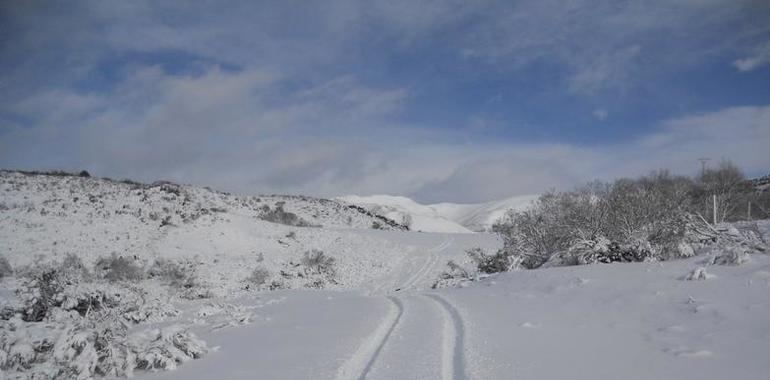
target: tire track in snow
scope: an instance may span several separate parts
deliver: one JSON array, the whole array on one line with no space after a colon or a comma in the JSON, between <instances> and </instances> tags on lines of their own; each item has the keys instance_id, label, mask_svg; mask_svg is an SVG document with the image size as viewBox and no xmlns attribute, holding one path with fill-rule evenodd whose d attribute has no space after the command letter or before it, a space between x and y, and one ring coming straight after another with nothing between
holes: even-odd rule
<instances>
[{"instance_id":1,"label":"tire track in snow","mask_svg":"<svg viewBox=\"0 0 770 380\"><path fill-rule=\"evenodd\" d=\"M389 313L376 329L372 335L360 346L350 359L339 368L335 377L336 380L362 380L366 377L393 331L398 324L403 314L403 305L400 300L394 297L387 297L388 301L391 303Z\"/></svg>"},{"instance_id":2,"label":"tire track in snow","mask_svg":"<svg viewBox=\"0 0 770 380\"><path fill-rule=\"evenodd\" d=\"M446 321L443 332L442 376L443 380L466 380L470 379L466 371L464 351L464 328L462 318L456 308L442 297L435 294L428 294L427 297L438 303L445 313Z\"/></svg>"},{"instance_id":3,"label":"tire track in snow","mask_svg":"<svg viewBox=\"0 0 770 380\"><path fill-rule=\"evenodd\" d=\"M409 289L422 280L427 276L439 261L438 253L443 251L453 244L454 238L450 237L428 251L431 252L430 256L426 259L424 264L416 271L415 271L411 277L407 279L400 288L403 289Z\"/></svg>"}]
</instances>

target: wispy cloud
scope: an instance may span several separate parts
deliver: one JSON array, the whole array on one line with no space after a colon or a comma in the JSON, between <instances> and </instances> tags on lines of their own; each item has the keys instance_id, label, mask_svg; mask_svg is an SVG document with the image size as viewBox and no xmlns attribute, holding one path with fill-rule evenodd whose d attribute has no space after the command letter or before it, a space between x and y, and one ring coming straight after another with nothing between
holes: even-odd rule
<instances>
[{"instance_id":1,"label":"wispy cloud","mask_svg":"<svg viewBox=\"0 0 770 380\"><path fill-rule=\"evenodd\" d=\"M760 67L770 64L770 43L768 43L754 48L749 56L734 61L733 66L740 71L746 72L751 71Z\"/></svg>"}]
</instances>

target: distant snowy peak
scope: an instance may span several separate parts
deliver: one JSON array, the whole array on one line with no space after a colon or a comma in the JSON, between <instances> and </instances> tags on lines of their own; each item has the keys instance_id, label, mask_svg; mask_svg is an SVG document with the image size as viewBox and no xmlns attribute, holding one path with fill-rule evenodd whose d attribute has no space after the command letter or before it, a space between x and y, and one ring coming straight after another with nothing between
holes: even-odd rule
<instances>
[{"instance_id":1,"label":"distant snowy peak","mask_svg":"<svg viewBox=\"0 0 770 380\"><path fill-rule=\"evenodd\" d=\"M428 206L436 210L437 214L441 215L446 218L452 220L470 230L478 232L489 231L494 223L503 217L509 210L522 211L530 207L539 197L539 195L524 195L508 198L503 200L474 204L441 203Z\"/></svg>"},{"instance_id":2,"label":"distant snowy peak","mask_svg":"<svg viewBox=\"0 0 770 380\"><path fill-rule=\"evenodd\" d=\"M337 198L337 200L362 207L375 214L378 214L402 224L408 225L411 230L426 232L453 233L471 233L472 231L457 223L438 214L430 206L422 205L406 197L384 195L362 196L350 195Z\"/></svg>"},{"instance_id":3,"label":"distant snowy peak","mask_svg":"<svg viewBox=\"0 0 770 380\"><path fill-rule=\"evenodd\" d=\"M399 222L405 222L409 224L411 229L415 231L461 233L489 231L494 223L505 215L511 209L518 211L526 209L537 199L538 195L517 196L502 200L476 204L441 203L429 205L420 204L409 198L401 196L380 195L364 196L350 195L336 198L341 201L360 206L374 213L382 215Z\"/></svg>"}]
</instances>

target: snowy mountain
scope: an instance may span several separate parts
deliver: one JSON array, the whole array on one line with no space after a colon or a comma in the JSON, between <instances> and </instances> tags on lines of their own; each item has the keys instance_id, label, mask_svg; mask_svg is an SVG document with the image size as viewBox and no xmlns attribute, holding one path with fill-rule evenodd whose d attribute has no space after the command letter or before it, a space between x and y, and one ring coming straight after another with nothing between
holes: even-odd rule
<instances>
[{"instance_id":1,"label":"snowy mountain","mask_svg":"<svg viewBox=\"0 0 770 380\"><path fill-rule=\"evenodd\" d=\"M473 231L458 223L437 213L437 211L429 206L420 204L406 197L383 195L363 196L350 195L337 198L335 199L362 207L374 213L382 215L390 219L398 221L404 224L408 224L411 230L425 232L458 233L469 233Z\"/></svg>"},{"instance_id":2,"label":"snowy mountain","mask_svg":"<svg viewBox=\"0 0 770 380\"><path fill-rule=\"evenodd\" d=\"M422 205L407 197L383 195L363 196L350 195L337 198L336 199L363 207L373 212L401 222L411 221L410 228L415 231L430 232L464 233L489 231L492 225L510 210L522 210L528 207L537 199L537 195L518 196L498 201L474 204L441 203L428 205Z\"/></svg>"},{"instance_id":3,"label":"snowy mountain","mask_svg":"<svg viewBox=\"0 0 770 380\"><path fill-rule=\"evenodd\" d=\"M475 204L438 203L429 206L442 216L464 226L469 230L477 232L489 231L492 225L505 215L509 210L520 211L524 210L537 200L540 195L522 195L501 200Z\"/></svg>"}]
</instances>

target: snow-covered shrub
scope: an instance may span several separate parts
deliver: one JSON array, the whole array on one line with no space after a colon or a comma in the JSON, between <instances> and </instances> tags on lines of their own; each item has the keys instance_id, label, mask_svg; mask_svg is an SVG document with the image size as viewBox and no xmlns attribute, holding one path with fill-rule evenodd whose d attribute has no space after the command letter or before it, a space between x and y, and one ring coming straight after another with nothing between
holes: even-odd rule
<instances>
[{"instance_id":1,"label":"snow-covered shrub","mask_svg":"<svg viewBox=\"0 0 770 380\"><path fill-rule=\"evenodd\" d=\"M133 339L133 345L137 347L135 356L136 358L136 368L144 370L171 370L176 368L178 364L194 359L202 357L208 350L206 344L191 333L180 326L176 325L172 325L161 329L155 329L144 333Z\"/></svg>"},{"instance_id":2,"label":"snow-covered shrub","mask_svg":"<svg viewBox=\"0 0 770 380\"><path fill-rule=\"evenodd\" d=\"M684 241L680 241L677 245L677 252L679 257L683 258L687 258L695 256L695 252L691 244L688 243Z\"/></svg>"},{"instance_id":3,"label":"snow-covered shrub","mask_svg":"<svg viewBox=\"0 0 770 380\"><path fill-rule=\"evenodd\" d=\"M714 275L708 273L705 267L698 267L694 269L688 274L684 278L684 280L689 281L694 281L705 280L710 279L714 277Z\"/></svg>"},{"instance_id":4,"label":"snow-covered shrub","mask_svg":"<svg viewBox=\"0 0 770 380\"><path fill-rule=\"evenodd\" d=\"M194 288L199 288L204 285L198 277L197 268L198 265L194 262L189 260L179 260L175 261L162 259L157 259L147 271L148 278L160 280L174 290L181 292L184 298L202 298L193 295L193 293L203 294L207 292L200 289L190 290Z\"/></svg>"},{"instance_id":5,"label":"snow-covered shrub","mask_svg":"<svg viewBox=\"0 0 770 380\"><path fill-rule=\"evenodd\" d=\"M212 289L211 285L197 277L192 277L186 282L181 290L178 295L181 298L189 300L204 299L212 298L216 296Z\"/></svg>"},{"instance_id":6,"label":"snow-covered shrub","mask_svg":"<svg viewBox=\"0 0 770 380\"><path fill-rule=\"evenodd\" d=\"M0 320L0 375L5 371L11 372L14 371L23 371L27 370L31 367L35 360L36 355L35 348L30 341L28 332L19 328L19 325L24 323L16 319L7 320Z\"/></svg>"},{"instance_id":7,"label":"snow-covered shrub","mask_svg":"<svg viewBox=\"0 0 770 380\"><path fill-rule=\"evenodd\" d=\"M492 229L503 238L505 251L508 256L521 256L524 268L538 268L547 262L551 265L572 265L596 262L641 261L650 257L666 259L679 256L678 243L684 239L689 201L688 195L693 183L688 178L671 176L664 171L634 180L622 178L610 184L596 182L569 192L551 192L544 194L532 208L519 212L511 212Z\"/></svg>"},{"instance_id":8,"label":"snow-covered shrub","mask_svg":"<svg viewBox=\"0 0 770 380\"><path fill-rule=\"evenodd\" d=\"M42 321L49 313L50 309L56 306L60 301L58 298L65 286L72 283L67 277L67 273L59 270L58 268L52 267L48 268L44 268L38 272L28 274L23 283L22 288L19 292L20 296L24 303L24 308L23 313L25 321Z\"/></svg>"},{"instance_id":9,"label":"snow-covered shrub","mask_svg":"<svg viewBox=\"0 0 770 380\"><path fill-rule=\"evenodd\" d=\"M114 377L131 377L136 369L143 370L173 369L180 363L201 357L208 351L206 344L184 328L175 325L143 332L131 333L123 326L83 320L59 326L11 320L0 322L0 370L9 374L11 378L72 379L89 379L97 376Z\"/></svg>"},{"instance_id":10,"label":"snow-covered shrub","mask_svg":"<svg viewBox=\"0 0 770 380\"><path fill-rule=\"evenodd\" d=\"M101 258L96 262L95 267L96 272L102 277L110 281L137 281L144 278L144 273L142 267L135 263L134 260L113 254L109 257L105 257Z\"/></svg>"},{"instance_id":11,"label":"snow-covered shrub","mask_svg":"<svg viewBox=\"0 0 770 380\"><path fill-rule=\"evenodd\" d=\"M189 268L184 267L181 262L163 259L158 259L147 269L147 277L151 279L156 279L164 282L172 286L177 287L181 286L190 275Z\"/></svg>"},{"instance_id":12,"label":"snow-covered shrub","mask_svg":"<svg viewBox=\"0 0 770 380\"><path fill-rule=\"evenodd\" d=\"M176 261L160 259L154 262L147 271L147 278L159 280L167 285L183 299L195 299L210 298L214 296L208 283L202 281L198 275L198 264L190 260L180 260Z\"/></svg>"},{"instance_id":13,"label":"snow-covered shrub","mask_svg":"<svg viewBox=\"0 0 770 380\"><path fill-rule=\"evenodd\" d=\"M79 279L87 280L91 278L91 274L87 267L85 266L80 257L74 254L68 253L62 261L59 267L61 271L75 274Z\"/></svg>"},{"instance_id":14,"label":"snow-covered shrub","mask_svg":"<svg viewBox=\"0 0 770 380\"><path fill-rule=\"evenodd\" d=\"M0 279L13 275L13 269L11 265L7 259L3 256L0 256Z\"/></svg>"},{"instance_id":15,"label":"snow-covered shrub","mask_svg":"<svg viewBox=\"0 0 770 380\"><path fill-rule=\"evenodd\" d=\"M284 289L288 288L288 286L284 281L279 279L276 279L271 281L268 287L268 290L272 290L270 291Z\"/></svg>"},{"instance_id":16,"label":"snow-covered shrub","mask_svg":"<svg viewBox=\"0 0 770 380\"><path fill-rule=\"evenodd\" d=\"M310 227L314 225L306 221L295 214L284 210L285 201L280 201L275 204L275 208L271 209L268 205L263 205L260 211L259 218L266 221L276 223L292 226L305 227Z\"/></svg>"},{"instance_id":17,"label":"snow-covered shrub","mask_svg":"<svg viewBox=\"0 0 770 380\"><path fill-rule=\"evenodd\" d=\"M270 272L265 268L260 266L255 268L247 278L246 281L246 289L259 288L263 286L267 283L271 276Z\"/></svg>"},{"instance_id":18,"label":"snow-covered shrub","mask_svg":"<svg viewBox=\"0 0 770 380\"><path fill-rule=\"evenodd\" d=\"M331 276L335 276L335 259L327 255L322 250L313 249L304 253L300 263L305 267L306 274L319 274Z\"/></svg>"},{"instance_id":19,"label":"snow-covered shrub","mask_svg":"<svg viewBox=\"0 0 770 380\"><path fill-rule=\"evenodd\" d=\"M431 287L433 289L456 286L463 282L471 280L474 276L467 270L452 260L447 261L447 270L440 273L438 278Z\"/></svg>"},{"instance_id":20,"label":"snow-covered shrub","mask_svg":"<svg viewBox=\"0 0 770 380\"><path fill-rule=\"evenodd\" d=\"M708 264L715 265L740 265L749 261L750 261L749 255L745 248L738 246L730 246L721 250L718 254L714 256L709 259Z\"/></svg>"},{"instance_id":21,"label":"snow-covered shrub","mask_svg":"<svg viewBox=\"0 0 770 380\"><path fill-rule=\"evenodd\" d=\"M716 218L717 222L733 221L746 216L746 202L751 199L754 192L750 183L738 167L728 160L723 160L716 168L706 168L696 179L696 185L693 194L693 210L710 219L714 218L713 211L714 200L716 201L717 211Z\"/></svg>"},{"instance_id":22,"label":"snow-covered shrub","mask_svg":"<svg viewBox=\"0 0 770 380\"><path fill-rule=\"evenodd\" d=\"M480 248L473 248L466 251L466 253L470 259L474 262L479 272L488 274L502 272L511 270L513 261L512 261L510 256L505 251L501 250L492 255L488 255Z\"/></svg>"}]
</instances>

